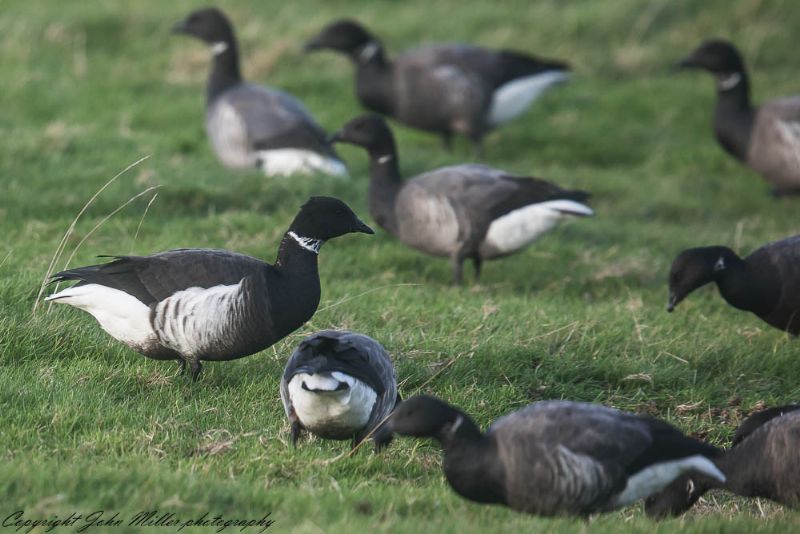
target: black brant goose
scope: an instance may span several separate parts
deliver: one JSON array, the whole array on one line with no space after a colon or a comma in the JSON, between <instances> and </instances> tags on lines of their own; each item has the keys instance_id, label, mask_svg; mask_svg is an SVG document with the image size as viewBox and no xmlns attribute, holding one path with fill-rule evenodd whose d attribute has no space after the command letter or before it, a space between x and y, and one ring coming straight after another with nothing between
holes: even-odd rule
<instances>
[{"instance_id":1,"label":"black brant goose","mask_svg":"<svg viewBox=\"0 0 800 534\"><path fill-rule=\"evenodd\" d=\"M470 258L474 263L477 279L483 260L499 258L517 252L553 228L561 218L569 216L591 216L594 212L584 203L590 194L580 191L570 191L540 179L514 176L500 170L477 164L464 164L436 169L404 182L401 178L394 138L384 119L375 115L365 115L352 120L331 138L336 141L354 144L366 148L370 161L370 179L369 195L370 213L380 226L408 246L431 255L451 258L455 284L461 282L463 261Z\"/></svg>"},{"instance_id":2,"label":"black brant goose","mask_svg":"<svg viewBox=\"0 0 800 534\"><path fill-rule=\"evenodd\" d=\"M484 435L468 415L434 397L418 396L401 403L375 436L376 445L381 446L389 442L393 433L418 437L431 437L439 441L443 449L443 471L452 488L463 497L482 503L502 504L518 511L542 515L585 515L616 509L656 493L683 473L693 469L724 481L724 477L708 458L720 453L714 447L685 436L674 427L662 421L594 404L564 401L536 402L495 421Z\"/></svg>"},{"instance_id":3,"label":"black brant goose","mask_svg":"<svg viewBox=\"0 0 800 534\"><path fill-rule=\"evenodd\" d=\"M327 330L315 333L301 342L288 361L280 385L280 392L286 414L291 424L291 437L293 445L305 429L322 438L340 440L352 438L354 447L380 422L392 411L399 399L395 369L387 352L381 344L366 335L345 331Z\"/></svg>"},{"instance_id":4,"label":"black brant goose","mask_svg":"<svg viewBox=\"0 0 800 534\"><path fill-rule=\"evenodd\" d=\"M312 317L318 306L320 291L317 256L322 245L327 240L352 232L375 233L340 200L328 197L312 197L300 209L280 243L276 263L272 265L245 255L222 250L200 249L179 249L147 256L119 256L109 263L67 270L53 275L53 281L79 280L78 284L48 296L47 300L71 305L89 312L109 335L148 357L162 360L177 359L185 371L187 363L193 380L200 373L200 360L213 361L237 359L265 349L298 328Z\"/></svg>"},{"instance_id":5,"label":"black brant goose","mask_svg":"<svg viewBox=\"0 0 800 534\"><path fill-rule=\"evenodd\" d=\"M685 250L674 260L669 273L669 299L667 310L671 312L692 291L712 281L716 283L722 296L730 305L753 313L770 325L795 335L800 334L800 235L764 245L742 260L731 249L721 246L702 247Z\"/></svg>"},{"instance_id":6,"label":"black brant goose","mask_svg":"<svg viewBox=\"0 0 800 534\"><path fill-rule=\"evenodd\" d=\"M710 489L721 488L745 497L763 497L788 506L800 506L800 413L798 404L769 409L755 414L744 421L734 436L733 447L713 461L726 476L726 482L722 483L697 473L683 475L661 492L646 501L645 508L647 514L654 517L677 516L690 508Z\"/></svg>"},{"instance_id":7,"label":"black brant goose","mask_svg":"<svg viewBox=\"0 0 800 534\"><path fill-rule=\"evenodd\" d=\"M569 67L563 62L540 59L521 52L506 50L497 51L464 44L436 45L409 51L391 60L386 57L380 41L356 21L340 20L327 25L320 34L306 43L305 51L328 49L347 55L356 64L356 94L363 106L372 111L390 116L409 126L441 134L446 146L450 146L452 134L466 135L479 149L484 135L492 129L518 116L549 87L568 79Z\"/></svg>"},{"instance_id":8,"label":"black brant goose","mask_svg":"<svg viewBox=\"0 0 800 534\"><path fill-rule=\"evenodd\" d=\"M240 73L237 43L231 23L221 11L215 8L197 10L173 27L173 32L191 35L209 44L213 55L213 64L207 88L206 130L217 157L226 166L232 168L258 168L270 176L320 172L340 176L348 174L346 168L326 139L326 134L299 100L282 91L244 82Z\"/></svg>"},{"instance_id":9,"label":"black brant goose","mask_svg":"<svg viewBox=\"0 0 800 534\"><path fill-rule=\"evenodd\" d=\"M715 76L718 97L713 122L714 130L717 140L727 152L763 176L772 186L776 195L800 193L800 97L783 98L764 103L757 107L751 106L748 76L739 52L732 44L726 41L714 39L704 42L693 53L678 64L682 68L704 69Z\"/></svg>"}]
</instances>

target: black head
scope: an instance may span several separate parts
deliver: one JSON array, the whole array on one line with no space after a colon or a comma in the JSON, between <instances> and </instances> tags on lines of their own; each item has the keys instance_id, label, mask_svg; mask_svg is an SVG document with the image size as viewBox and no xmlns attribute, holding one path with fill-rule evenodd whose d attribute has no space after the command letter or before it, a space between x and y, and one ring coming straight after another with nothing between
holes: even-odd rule
<instances>
[{"instance_id":1,"label":"black head","mask_svg":"<svg viewBox=\"0 0 800 534\"><path fill-rule=\"evenodd\" d=\"M726 76L731 74L744 72L744 65L738 50L728 41L717 39L712 39L704 42L687 57L679 62L678 66L682 68L687 68L702 69L710 72L716 75L722 75Z\"/></svg>"},{"instance_id":2,"label":"black head","mask_svg":"<svg viewBox=\"0 0 800 534\"><path fill-rule=\"evenodd\" d=\"M768 422L775 418L800 409L800 405L787 405L767 409L751 415L742 422L736 431L732 441L733 446L737 445L759 428Z\"/></svg>"},{"instance_id":3,"label":"black head","mask_svg":"<svg viewBox=\"0 0 800 534\"><path fill-rule=\"evenodd\" d=\"M229 44L233 42L234 37L232 25L223 12L216 8L211 7L192 12L187 18L175 24L172 29L172 33L181 33L193 36L211 45L222 42Z\"/></svg>"},{"instance_id":4,"label":"black head","mask_svg":"<svg viewBox=\"0 0 800 534\"><path fill-rule=\"evenodd\" d=\"M739 258L729 248L717 246L688 249L679 254L672 264L669 275L669 299L667 311L672 312L674 307L693 291L698 288L713 281L723 271L729 268Z\"/></svg>"},{"instance_id":5,"label":"black head","mask_svg":"<svg viewBox=\"0 0 800 534\"><path fill-rule=\"evenodd\" d=\"M318 35L305 43L304 48L305 52L327 49L340 52L356 58L370 42L379 47L377 41L364 27L354 20L342 19L331 23L324 27Z\"/></svg>"},{"instance_id":6,"label":"black head","mask_svg":"<svg viewBox=\"0 0 800 534\"><path fill-rule=\"evenodd\" d=\"M657 494L647 498L645 501L645 511L648 516L655 518L663 518L680 515L693 506L705 492L706 490L700 486L692 475L686 474L676 479L662 491Z\"/></svg>"},{"instance_id":7,"label":"black head","mask_svg":"<svg viewBox=\"0 0 800 534\"><path fill-rule=\"evenodd\" d=\"M351 209L341 200L331 197L318 197L312 197L302 206L289 229L301 237L326 241L333 238L350 233L360 232L370 234L374 234L373 230L359 219Z\"/></svg>"},{"instance_id":8,"label":"black head","mask_svg":"<svg viewBox=\"0 0 800 534\"><path fill-rule=\"evenodd\" d=\"M352 119L330 137L331 142L349 143L364 148L372 154L381 155L394 155L396 150L393 133L384 119L378 115L368 114Z\"/></svg>"},{"instance_id":9,"label":"black head","mask_svg":"<svg viewBox=\"0 0 800 534\"><path fill-rule=\"evenodd\" d=\"M461 411L434 396L420 395L408 399L398 404L387 421L378 429L373 438L378 446L389 442L394 434L417 437L432 437L445 444L448 440L462 425L475 427L473 422Z\"/></svg>"}]
</instances>

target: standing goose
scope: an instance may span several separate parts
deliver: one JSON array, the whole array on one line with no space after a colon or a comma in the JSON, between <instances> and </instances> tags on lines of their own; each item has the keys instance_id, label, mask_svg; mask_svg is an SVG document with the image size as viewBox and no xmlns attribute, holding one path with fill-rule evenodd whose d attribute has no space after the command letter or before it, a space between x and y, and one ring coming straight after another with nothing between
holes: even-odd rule
<instances>
[{"instance_id":1,"label":"standing goose","mask_svg":"<svg viewBox=\"0 0 800 534\"><path fill-rule=\"evenodd\" d=\"M518 116L549 87L568 80L570 68L563 62L539 59L524 53L507 50L496 51L465 44L438 45L408 51L392 60L386 57L381 42L356 21L340 20L327 25L320 34L306 43L306 51L327 49L347 55L356 64L356 94L362 105L371 111L390 116L411 127L441 134L448 148L453 134L465 135L480 149L483 136L494 128Z\"/></svg>"},{"instance_id":2,"label":"standing goose","mask_svg":"<svg viewBox=\"0 0 800 534\"><path fill-rule=\"evenodd\" d=\"M388 443L393 433L410 436L435 438L443 448L443 471L452 488L463 497L481 503L501 504L518 511L546 516L561 515L584 516L625 506L659 491L681 474L693 469L724 481L723 476L709 459L720 452L713 447L683 435L679 430L662 421L617 410L600 405L565 401L546 401L534 403L495 421L484 435L468 415L434 397L418 396L402 402L376 434L375 441L378 446Z\"/></svg>"},{"instance_id":3,"label":"standing goose","mask_svg":"<svg viewBox=\"0 0 800 534\"><path fill-rule=\"evenodd\" d=\"M46 300L70 305L89 312L107 333L147 357L163 360L177 359L184 370L188 364L193 380L197 378L201 368L200 360L213 361L237 359L265 349L295 330L312 317L318 306L320 291L317 257L321 246L327 240L352 232L374 233L341 200L328 197L312 197L303 205L280 243L276 263L272 265L252 257L223 250L199 249L179 249L147 256L119 256L109 263L67 270L53 275L53 281L78 280L78 284L49 296Z\"/></svg>"},{"instance_id":4,"label":"standing goose","mask_svg":"<svg viewBox=\"0 0 800 534\"><path fill-rule=\"evenodd\" d=\"M707 70L715 77L718 97L713 122L714 130L717 140L727 152L763 176L772 186L776 195L800 193L800 96L774 100L755 107L751 104L748 76L740 54L732 44L726 41L714 39L703 43L689 56L679 63L681 67Z\"/></svg>"},{"instance_id":5,"label":"standing goose","mask_svg":"<svg viewBox=\"0 0 800 534\"><path fill-rule=\"evenodd\" d=\"M474 263L477 279L483 260L499 258L519 251L553 228L561 218L573 216L591 216L594 212L584 203L590 194L580 191L570 191L540 179L514 176L500 170L478 164L465 164L436 169L406 181L401 180L394 138L386 122L380 116L366 115L352 120L332 136L333 140L357 145L367 149L370 161L369 205L371 215L380 226L408 246L434 256L450 257L455 284L461 282L463 261L470 258Z\"/></svg>"},{"instance_id":6,"label":"standing goose","mask_svg":"<svg viewBox=\"0 0 800 534\"><path fill-rule=\"evenodd\" d=\"M304 429L322 438L339 440L352 438L354 448L380 422L392 411L399 399L395 369L388 354L381 344L366 335L345 331L326 330L316 333L302 341L287 362L280 386L280 392L286 414L291 424L291 438L294 445Z\"/></svg>"},{"instance_id":7,"label":"standing goose","mask_svg":"<svg viewBox=\"0 0 800 534\"><path fill-rule=\"evenodd\" d=\"M299 100L282 91L244 82L240 74L238 48L231 23L221 11L215 8L197 10L173 27L173 32L191 35L209 44L213 55L213 64L207 88L206 130L217 157L226 166L232 168L259 168L268 176L283 176L298 173L308 174L318 172L339 176L347 175L346 168L326 139L326 134Z\"/></svg>"},{"instance_id":8,"label":"standing goose","mask_svg":"<svg viewBox=\"0 0 800 534\"><path fill-rule=\"evenodd\" d=\"M667 310L671 312L686 296L696 289L711 282L716 283L723 298L731 305L739 309L752 312L771 326L796 335L800 334L800 235L765 245L743 259L727 247L719 246L702 247L685 250L674 261L669 272L669 299Z\"/></svg>"},{"instance_id":9,"label":"standing goose","mask_svg":"<svg viewBox=\"0 0 800 534\"><path fill-rule=\"evenodd\" d=\"M647 514L654 517L677 516L689 509L709 490L719 488L747 497L763 497L788 506L800 506L800 410L800 405L789 405L770 409L754 414L744 421L737 431L731 448L713 461L726 476L726 481L722 483L698 473L692 473L681 476L661 492L647 500L645 508Z\"/></svg>"}]
</instances>

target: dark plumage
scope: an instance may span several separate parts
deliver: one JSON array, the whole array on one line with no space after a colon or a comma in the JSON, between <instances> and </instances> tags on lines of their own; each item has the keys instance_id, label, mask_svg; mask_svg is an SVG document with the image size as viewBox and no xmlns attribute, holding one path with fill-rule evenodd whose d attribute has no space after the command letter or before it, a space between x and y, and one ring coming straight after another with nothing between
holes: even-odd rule
<instances>
[{"instance_id":1,"label":"dark plumage","mask_svg":"<svg viewBox=\"0 0 800 534\"><path fill-rule=\"evenodd\" d=\"M679 63L680 67L706 70L715 77L718 97L713 122L716 138L727 152L763 176L772 186L776 194L800 194L800 97L783 98L754 106L750 102L749 79L742 59L736 48L727 41L713 39L703 43L689 56Z\"/></svg>"},{"instance_id":2,"label":"dark plumage","mask_svg":"<svg viewBox=\"0 0 800 534\"><path fill-rule=\"evenodd\" d=\"M669 273L669 295L668 312L672 309L694 290L712 281L716 283L723 298L731 305L742 310L750 311L772 326L796 335L800 332L800 235L762 246L743 260L728 248L721 246L702 247L685 250L674 260Z\"/></svg>"},{"instance_id":3,"label":"dark plumage","mask_svg":"<svg viewBox=\"0 0 800 534\"><path fill-rule=\"evenodd\" d=\"M452 488L463 497L477 502L502 504L519 511L542 515L586 515L622 507L659 491L682 473L693 468L724 479L708 458L719 454L715 448L683 435L679 430L662 421L593 404L564 401L545 401L532 404L499 419L483 434L468 415L434 397L418 396L402 402L375 435L376 444L383 445L389 441L393 433L409 436L434 438L441 444L444 453L443 464L444 473Z\"/></svg>"},{"instance_id":4,"label":"dark plumage","mask_svg":"<svg viewBox=\"0 0 800 534\"><path fill-rule=\"evenodd\" d=\"M681 514L690 508L708 491L715 488L721 488L745 497L763 497L788 506L797 506L800 502L800 410L800 405L789 405L770 409L752 415L741 424L735 435L732 447L713 461L725 475L727 480L723 483L698 473L692 473L681 476L661 492L647 500L645 508L647 515L661 517Z\"/></svg>"},{"instance_id":5,"label":"dark plumage","mask_svg":"<svg viewBox=\"0 0 800 534\"><path fill-rule=\"evenodd\" d=\"M585 203L588 193L563 189L557 185L535 178L513 176L503 171L482 165L468 164L435 169L407 181L401 179L395 142L391 131L383 119L374 115L366 115L352 120L332 136L335 141L351 143L367 149L370 161L370 179L369 195L370 213L379 225L406 245L431 255L449 257L452 263L454 282L461 283L463 262L467 259L473 260L478 277L482 260L499 258L517 252L554 227L559 219L568 216L588 216L594 213Z\"/></svg>"},{"instance_id":6,"label":"dark plumage","mask_svg":"<svg viewBox=\"0 0 800 534\"><path fill-rule=\"evenodd\" d=\"M325 330L314 334L302 341L287 362L280 386L280 392L286 414L291 424L291 437L294 445L303 430L307 430L323 438L340 440L352 438L354 446L370 433L374 427L390 413L399 399L395 369L387 352L379 342L365 335L346 331Z\"/></svg>"},{"instance_id":7,"label":"dark plumage","mask_svg":"<svg viewBox=\"0 0 800 534\"><path fill-rule=\"evenodd\" d=\"M506 50L492 50L464 44L436 45L409 51L392 59L387 58L380 41L356 21L340 20L327 25L319 35L307 42L306 51L328 49L347 55L356 64L356 94L362 105L372 111L390 116L411 127L441 134L448 147L453 134L464 135L479 146L484 135L493 128L518 116L547 88L568 79L568 66L563 62L540 59L521 52Z\"/></svg>"},{"instance_id":8,"label":"dark plumage","mask_svg":"<svg viewBox=\"0 0 800 534\"><path fill-rule=\"evenodd\" d=\"M210 45L214 58L207 89L206 130L217 157L225 166L233 168L260 168L266 175L287 175L297 173L321 172L333 175L346 175L346 169L326 139L326 134L299 100L282 91L244 82L240 74L238 48L232 25L224 14L216 8L206 8L194 12L173 27L173 32L191 35Z\"/></svg>"},{"instance_id":9,"label":"dark plumage","mask_svg":"<svg viewBox=\"0 0 800 534\"><path fill-rule=\"evenodd\" d=\"M312 317L318 305L321 291L316 261L319 249L325 241L352 232L374 233L341 200L327 197L313 197L303 205L281 241L276 262L272 265L251 257L223 250L179 249L147 256L121 256L108 263L63 271L52 276L54 282L78 280L78 284L49 296L47 300L68 304L83 309L95 317L106 332L147 357L158 359L178 359L183 369L188 364L194 380L200 372L200 360L232 360L263 350L295 330Z\"/></svg>"}]
</instances>

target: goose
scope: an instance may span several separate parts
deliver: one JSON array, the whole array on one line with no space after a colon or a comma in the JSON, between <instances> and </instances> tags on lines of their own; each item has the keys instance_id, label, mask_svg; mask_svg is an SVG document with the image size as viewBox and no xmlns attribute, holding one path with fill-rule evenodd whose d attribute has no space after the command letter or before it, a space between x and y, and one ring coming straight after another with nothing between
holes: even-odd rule
<instances>
[{"instance_id":1,"label":"goose","mask_svg":"<svg viewBox=\"0 0 800 534\"><path fill-rule=\"evenodd\" d=\"M800 332L800 235L764 245L743 259L726 246L711 246L688 249L681 252L673 262L669 274L669 299L667 310L671 313L676 306L694 290L711 282L715 282L723 298L731 305L739 309L752 312L769 325L796 335Z\"/></svg>"},{"instance_id":2,"label":"goose","mask_svg":"<svg viewBox=\"0 0 800 534\"><path fill-rule=\"evenodd\" d=\"M400 178L398 157L393 135L384 119L376 115L365 115L352 120L332 136L333 141L349 143L366 148L370 162L369 210L379 226L408 246L430 255L450 258L455 284L461 284L463 263L467 259L473 260L477 280L483 261L503 257L519 251L553 228L562 218L591 216L594 212L585 203L589 193L562 189L557 185L535 178L514 176L504 171L478 164L463 164L436 169L405 181Z\"/></svg>"},{"instance_id":3,"label":"goose","mask_svg":"<svg viewBox=\"0 0 800 534\"><path fill-rule=\"evenodd\" d=\"M717 90L717 101L713 122L716 138L725 151L761 175L771 184L776 195L800 193L800 96L777 99L755 106L751 105L749 79L741 55L732 43L718 39L712 39L702 43L693 53L678 63L681 68L706 70L714 76Z\"/></svg>"},{"instance_id":4,"label":"goose","mask_svg":"<svg viewBox=\"0 0 800 534\"><path fill-rule=\"evenodd\" d=\"M322 438L340 440L352 438L353 448L359 443L392 411L399 399L395 369L387 352L379 342L363 334L346 331L324 330L313 334L302 341L287 362L280 385L280 392L286 415L291 425L291 439L294 446L304 429Z\"/></svg>"},{"instance_id":5,"label":"goose","mask_svg":"<svg viewBox=\"0 0 800 534\"><path fill-rule=\"evenodd\" d=\"M594 404L565 401L543 401L534 403L499 419L483 435L473 420L460 410L435 397L417 396L401 402L374 437L377 446L382 447L390 441L394 433L406 436L435 438L443 448L443 471L453 490L464 498L481 503L502 504L517 511L546 516L564 515L581 516L613 510L633 503L657 492L683 473L693 469L721 480L725 478L709 459L720 452L713 447L686 436L663 421Z\"/></svg>"},{"instance_id":6,"label":"goose","mask_svg":"<svg viewBox=\"0 0 800 534\"><path fill-rule=\"evenodd\" d=\"M372 229L361 221L343 201L329 197L311 197L300 209L281 241L274 266L249 256L223 250L201 249L178 249L146 256L116 256L108 263L66 270L53 275L52 282L78 280L77 284L50 295L46 300L79 308L91 314L108 334L147 357L162 360L178 360L183 371L188 367L195 381L201 369L200 361L234 360L261 351L285 337L310 319L316 310L320 299L320 285L317 257L323 242L353 232L374 233Z\"/></svg>"},{"instance_id":7,"label":"goose","mask_svg":"<svg viewBox=\"0 0 800 534\"><path fill-rule=\"evenodd\" d=\"M387 57L380 41L358 22L351 20L338 20L327 25L318 35L307 42L304 47L307 52L325 49L347 55L356 66L356 95L362 105L371 111L392 117L410 127L440 134L449 149L453 134L465 135L479 150L485 133L521 115L535 99L552 86L569 80L569 66L564 62L540 59L525 53L508 50L492 50L466 44L442 44L408 51L393 59Z\"/></svg>"},{"instance_id":8,"label":"goose","mask_svg":"<svg viewBox=\"0 0 800 534\"><path fill-rule=\"evenodd\" d=\"M232 25L222 11L216 8L207 8L192 12L187 18L174 25L172 32L196 37L209 45L213 55L213 64L207 87L206 130L216 155L223 165L230 168L258 168L267 176L285 176L296 174L324 173L335 176L347 176L347 169L326 140L326 133L300 101L288 93L275 89L244 82L240 73L237 43Z\"/></svg>"},{"instance_id":9,"label":"goose","mask_svg":"<svg viewBox=\"0 0 800 534\"><path fill-rule=\"evenodd\" d=\"M648 515L659 518L679 515L689 509L709 490L719 488L747 497L762 497L789 506L800 506L800 410L800 405L788 405L769 409L752 415L741 424L734 437L733 446L713 461L726 477L726 482L722 483L698 473L684 474L661 492L646 501L645 510Z\"/></svg>"}]
</instances>

